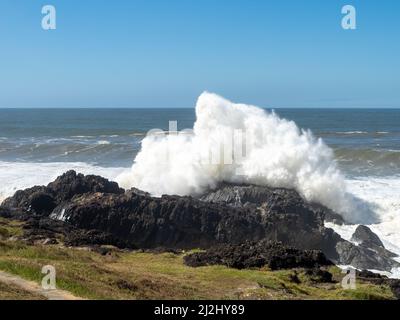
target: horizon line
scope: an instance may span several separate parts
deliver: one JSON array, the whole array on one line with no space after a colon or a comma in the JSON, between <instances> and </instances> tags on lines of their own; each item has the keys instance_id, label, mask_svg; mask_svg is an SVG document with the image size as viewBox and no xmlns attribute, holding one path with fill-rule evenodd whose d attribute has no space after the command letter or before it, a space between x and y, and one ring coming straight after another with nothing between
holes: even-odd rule
<instances>
[{"instance_id":1,"label":"horizon line","mask_svg":"<svg viewBox=\"0 0 400 320\"><path fill-rule=\"evenodd\" d=\"M121 109L141 109L139 110L148 109L195 109L195 106L187 107L134 107L130 106L114 107L100 107L96 106L90 107L79 107L75 106L63 107L25 107L27 106L21 107L6 107L2 106L4 107L0 107L1 110L7 110L13 109L13 110L17 109L22 110L27 109L31 110L35 109L40 110L49 110L82 109L112 109L116 110ZM383 109L400 109L400 107L378 106L380 107L374 106L335 106L307 107L300 106L298 107L290 106L270 107L266 107L258 106L259 108L272 110L277 109Z\"/></svg>"}]
</instances>

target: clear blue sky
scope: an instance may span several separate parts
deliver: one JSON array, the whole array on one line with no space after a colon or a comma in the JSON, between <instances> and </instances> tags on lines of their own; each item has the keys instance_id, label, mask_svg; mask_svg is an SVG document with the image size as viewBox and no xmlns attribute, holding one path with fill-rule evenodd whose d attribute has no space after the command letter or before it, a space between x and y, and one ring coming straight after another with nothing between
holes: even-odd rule
<instances>
[{"instance_id":1,"label":"clear blue sky","mask_svg":"<svg viewBox=\"0 0 400 320\"><path fill-rule=\"evenodd\" d=\"M270 107L400 107L400 0L350 0L346 1L328 0L250 0L79 0L0 0L0 107L191 107L200 93L205 90L216 92L233 100ZM346 31L341 28L341 7L346 4L353 4L357 10L357 31ZM57 30L45 31L41 29L41 7L47 4L53 4L57 10Z\"/></svg>"}]
</instances>

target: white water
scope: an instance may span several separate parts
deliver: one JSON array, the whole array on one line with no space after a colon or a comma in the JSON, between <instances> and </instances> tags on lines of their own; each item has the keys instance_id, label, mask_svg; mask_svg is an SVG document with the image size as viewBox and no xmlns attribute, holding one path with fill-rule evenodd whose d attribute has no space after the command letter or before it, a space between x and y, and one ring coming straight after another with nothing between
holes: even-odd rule
<instances>
[{"instance_id":1,"label":"white water","mask_svg":"<svg viewBox=\"0 0 400 320\"><path fill-rule=\"evenodd\" d=\"M386 248L400 256L400 177L362 177L355 179L347 180L349 191L361 199L370 202L380 221L374 224L366 224L371 230L379 236ZM324 225L333 229L345 239L350 241L353 234L358 225L343 225L341 226L330 223ZM398 268L386 275L395 278L400 278L400 269ZM400 258L395 259L400 262Z\"/></svg>"},{"instance_id":2,"label":"white water","mask_svg":"<svg viewBox=\"0 0 400 320\"><path fill-rule=\"evenodd\" d=\"M169 194L188 195L200 193L207 189L215 187L219 182L247 183L277 187L294 188L308 200L322 203L344 216L350 222L371 221L370 212L365 208L348 193L344 177L337 168L332 150L320 140L315 139L311 132L300 130L294 122L283 119L258 107L233 103L215 94L203 93L198 99L196 107L196 120L192 134L164 135L148 135L142 142L142 147L134 162L131 172L120 176L117 181L124 187L136 187L156 195ZM221 149L234 139L234 134L239 131L246 136L245 140L236 139L232 153L247 149L244 158L236 157L232 164L227 165L223 155L214 162L204 160L221 153Z\"/></svg>"}]
</instances>

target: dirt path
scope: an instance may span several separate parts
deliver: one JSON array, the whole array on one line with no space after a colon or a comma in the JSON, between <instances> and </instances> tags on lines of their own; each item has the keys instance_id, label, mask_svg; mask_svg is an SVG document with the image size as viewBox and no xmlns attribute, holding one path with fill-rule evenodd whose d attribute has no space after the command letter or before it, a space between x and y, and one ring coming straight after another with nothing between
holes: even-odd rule
<instances>
[{"instance_id":1,"label":"dirt path","mask_svg":"<svg viewBox=\"0 0 400 320\"><path fill-rule=\"evenodd\" d=\"M67 291L57 289L55 290L44 290L41 286L36 283L32 281L26 280L18 276L13 275L2 271L0 271L0 282L2 282L9 285L13 285L18 287L31 293L43 296L49 300L81 300L83 299L75 296L71 293Z\"/></svg>"}]
</instances>

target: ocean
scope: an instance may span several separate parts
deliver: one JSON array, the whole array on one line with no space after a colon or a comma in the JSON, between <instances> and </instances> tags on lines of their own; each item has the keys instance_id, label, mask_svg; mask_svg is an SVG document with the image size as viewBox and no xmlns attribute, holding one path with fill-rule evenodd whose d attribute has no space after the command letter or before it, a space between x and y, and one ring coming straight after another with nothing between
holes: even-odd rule
<instances>
[{"instance_id":1,"label":"ocean","mask_svg":"<svg viewBox=\"0 0 400 320\"><path fill-rule=\"evenodd\" d=\"M19 189L41 184L46 184L67 170L72 169L87 174L91 173L101 175L113 180L131 168L134 160L141 148L141 143L148 131L155 128L168 130L169 121L177 121L178 130L192 128L196 120L195 109L0 109L0 201ZM369 225L382 239L387 247L400 255L400 110L394 109L276 109L275 113L280 117L295 122L298 127L311 130L314 136L322 139L333 151L336 164L345 178L349 192L368 203L379 218ZM330 225L346 239L350 238L357 225L343 226Z\"/></svg>"}]
</instances>

